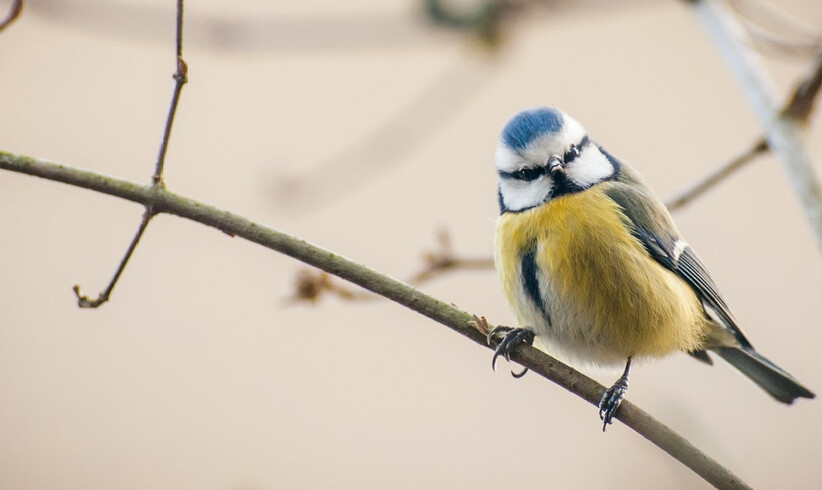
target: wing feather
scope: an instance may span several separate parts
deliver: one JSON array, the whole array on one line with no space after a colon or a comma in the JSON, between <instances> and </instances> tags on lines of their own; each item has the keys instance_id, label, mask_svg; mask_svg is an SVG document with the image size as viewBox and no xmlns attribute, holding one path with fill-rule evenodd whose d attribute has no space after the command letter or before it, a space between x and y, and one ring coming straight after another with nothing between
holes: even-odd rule
<instances>
[{"instance_id":1,"label":"wing feather","mask_svg":"<svg viewBox=\"0 0 822 490\"><path fill-rule=\"evenodd\" d=\"M751 347L705 266L691 247L684 242L665 207L637 177L629 176L634 181L629 184L617 181L608 182L609 188L606 192L621 208L633 227L633 233L643 244L651 257L686 281L697 294L702 302L707 315L729 330L744 347Z\"/></svg>"}]
</instances>

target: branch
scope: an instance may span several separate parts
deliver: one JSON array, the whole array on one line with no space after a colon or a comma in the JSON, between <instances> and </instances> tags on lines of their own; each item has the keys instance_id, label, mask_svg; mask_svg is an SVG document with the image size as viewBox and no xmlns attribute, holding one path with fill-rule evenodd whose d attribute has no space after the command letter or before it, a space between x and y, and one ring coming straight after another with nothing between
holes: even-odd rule
<instances>
[{"instance_id":1,"label":"branch","mask_svg":"<svg viewBox=\"0 0 822 490\"><path fill-rule=\"evenodd\" d=\"M187 82L187 66L182 56L183 8L183 0L177 0L176 35L176 71L174 75L175 85L164 129L157 161L152 179L152 187L164 188L163 176L164 164L170 137L171 130L183 85ZM79 308L96 308L107 302L113 289L124 270L156 211L151 204L147 204L140 224L132 240L117 269L109 282L108 286L100 293L96 299L91 299L81 293L79 285L74 285L73 290L77 298Z\"/></svg>"},{"instance_id":2,"label":"branch","mask_svg":"<svg viewBox=\"0 0 822 490\"><path fill-rule=\"evenodd\" d=\"M747 151L719 168L667 203L667 207L672 211L676 210L688 204L746 165L757 157L766 153L771 149L767 139L763 136ZM808 124L818 94L822 85L822 55L818 55L810 74L798 84L780 112L781 117L790 118L804 125Z\"/></svg>"},{"instance_id":3,"label":"branch","mask_svg":"<svg viewBox=\"0 0 822 490\"><path fill-rule=\"evenodd\" d=\"M745 92L764 128L765 136L770 148L779 158L799 199L818 244L822 249L822 187L807 149L800 136L805 122L791 113L784 113L777 106L772 83L754 50L746 44L743 29L724 3L713 0L697 0L692 2L696 13Z\"/></svg>"},{"instance_id":4,"label":"branch","mask_svg":"<svg viewBox=\"0 0 822 490\"><path fill-rule=\"evenodd\" d=\"M23 0L13 0L6 18L0 20L0 32L11 24L19 17L22 12L23 4Z\"/></svg>"},{"instance_id":5,"label":"branch","mask_svg":"<svg viewBox=\"0 0 822 490\"><path fill-rule=\"evenodd\" d=\"M0 152L0 168L68 184L132 201L151 208L157 213L168 213L212 227L230 235L242 238L287 255L358 285L415 311L448 327L481 345L486 346L486 336L468 323L474 320L468 313L419 291L410 286L336 254L310 244L300 239L251 221L240 216L168 191L161 186L143 185L35 158ZM742 480L699 450L689 442L630 402L624 400L617 413L617 418L718 488L729 489L749 488ZM578 395L593 405L597 405L604 389L602 385L530 346L520 346L512 356L515 361Z\"/></svg>"},{"instance_id":6,"label":"branch","mask_svg":"<svg viewBox=\"0 0 822 490\"><path fill-rule=\"evenodd\" d=\"M439 249L434 251L426 252L423 257L425 266L405 281L412 286L418 286L448 272L453 272L459 270L493 270L494 266L493 257L478 257L468 258L456 256L450 241L450 235L446 229L440 229L437 234ZM376 296L358 289L348 288L337 283L326 273L307 268L299 271L295 279L293 294L286 299L286 303L305 302L316 303L321 297L327 293L333 294L345 300L357 301L377 299Z\"/></svg>"},{"instance_id":7,"label":"branch","mask_svg":"<svg viewBox=\"0 0 822 490\"><path fill-rule=\"evenodd\" d=\"M677 196L667 202L666 205L671 212L680 209L693 201L743 167L754 160L759 156L768 152L769 148L766 140L762 138L755 145L745 152L712 172L697 182Z\"/></svg>"}]
</instances>

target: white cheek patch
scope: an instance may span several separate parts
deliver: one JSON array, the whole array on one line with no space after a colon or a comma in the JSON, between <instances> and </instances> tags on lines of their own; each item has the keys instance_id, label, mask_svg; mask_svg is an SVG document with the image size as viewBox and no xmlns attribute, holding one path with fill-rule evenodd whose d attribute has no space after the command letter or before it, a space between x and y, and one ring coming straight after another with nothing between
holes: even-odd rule
<instances>
[{"instance_id":1,"label":"white cheek patch","mask_svg":"<svg viewBox=\"0 0 822 490\"><path fill-rule=\"evenodd\" d=\"M532 181L527 181L512 179L500 179L500 191L502 195L502 199L506 209L512 211L519 211L537 206L545 201L549 198L552 188L552 180L544 175Z\"/></svg>"},{"instance_id":2,"label":"white cheek patch","mask_svg":"<svg viewBox=\"0 0 822 490\"><path fill-rule=\"evenodd\" d=\"M552 189L552 183L550 177L542 176L532 181L528 181L510 178L500 178L500 190L505 208L511 211L519 211L539 205L549 197ZM496 169L501 172L513 173L520 169L528 163L520 155L500 142L496 152Z\"/></svg>"},{"instance_id":3,"label":"white cheek patch","mask_svg":"<svg viewBox=\"0 0 822 490\"><path fill-rule=\"evenodd\" d=\"M612 176L615 170L610 161L594 145L590 144L583 151L581 155L574 160L566 169L566 174L569 180L582 187L588 187Z\"/></svg>"}]
</instances>

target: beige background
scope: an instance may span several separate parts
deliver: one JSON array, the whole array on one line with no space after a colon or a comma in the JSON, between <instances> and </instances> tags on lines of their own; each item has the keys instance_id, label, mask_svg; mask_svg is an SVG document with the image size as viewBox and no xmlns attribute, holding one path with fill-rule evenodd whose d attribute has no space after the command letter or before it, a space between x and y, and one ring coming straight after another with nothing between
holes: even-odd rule
<instances>
[{"instance_id":1,"label":"beige background","mask_svg":"<svg viewBox=\"0 0 822 490\"><path fill-rule=\"evenodd\" d=\"M707 486L686 469L619 423L602 434L594 408L535 375L519 380L489 370L490 352L391 302L348 303L331 297L316 305L283 306L300 263L172 216L154 220L109 303L97 311L78 310L70 288L75 283L92 295L104 286L131 237L143 210L129 202L2 171L0 185L0 487L9 489L534 488L702 488ZM547 104L566 108L611 152L637 166L662 196L671 196L748 146L760 132L751 110L691 12L678 2L543 13L519 25L494 56L462 37L416 27L417 4L409 1L189 2L186 57L190 68L168 158L168 187L294 234L400 278L417 270L439 227L448 228L461 255L489 256L497 211L492 156L498 131L507 118L524 107ZM0 35L0 147L147 183L152 169L173 81L173 2L94 3L32 1L20 21ZM822 258L778 162L765 157L675 217L684 233L704 258L756 347L818 392L822 389L819 355ZM776 403L723 363L707 369L682 354L634 369L629 397L759 488L813 488L822 478L822 403L803 400L788 408ZM492 271L460 272L424 285L424 290L498 323L512 323ZM784 93L802 72L804 63L771 59L768 65ZM809 25L822 30L822 9L816 0L796 1L785 7ZM337 16L389 27L370 34L344 20L339 34L325 38ZM208 23L213 19L256 25L232 34ZM822 156L819 124L806 138L818 161ZM598 379L611 384L615 374L598 372Z\"/></svg>"}]
</instances>

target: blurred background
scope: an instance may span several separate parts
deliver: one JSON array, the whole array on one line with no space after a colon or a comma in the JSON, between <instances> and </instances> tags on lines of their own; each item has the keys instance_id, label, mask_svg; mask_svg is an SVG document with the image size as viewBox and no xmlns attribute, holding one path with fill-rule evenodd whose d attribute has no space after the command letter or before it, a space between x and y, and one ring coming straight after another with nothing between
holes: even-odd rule
<instances>
[{"instance_id":1,"label":"blurred background","mask_svg":"<svg viewBox=\"0 0 822 490\"><path fill-rule=\"evenodd\" d=\"M514 381L503 364L496 375L490 368L491 353L419 315L387 301L349 301L328 293L313 303L293 299L300 263L203 226L165 215L154 219L108 303L97 310L78 310L71 286L93 297L105 287L140 221L141 206L68 186L0 171L0 484L9 489L501 488L706 488L707 483L618 422L603 435L595 408L536 375ZM407 278L424 267L423 254L437 249L437 230L446 229L458 257L490 257L497 210L493 156L498 132L508 117L527 106L550 105L564 108L613 154L636 165L663 199L672 197L747 148L762 134L756 117L690 8L682 2L614 1L507 2L503 23L489 22L477 2L448 2L449 13L413 0L375 0L279 2L202 0L187 2L184 55L189 68L167 158L166 181L170 189L291 233L396 277ZM175 8L171 1L30 0L19 20L0 34L0 148L149 183L173 86ZM820 364L822 257L779 162L767 155L674 215L683 233L705 260L755 347L817 392L822 391ZM822 406L818 400L781 406L718 359L713 368L678 355L633 369L629 398L758 488L813 488L822 478ZM760 38L768 68L785 96L810 65L822 28L822 8L817 0L767 2L747 0L734 3ZM422 290L496 323L513 324L492 269L456 271L421 284ZM817 162L822 156L822 134L817 123L806 136ZM592 372L610 386L616 374Z\"/></svg>"}]
</instances>

